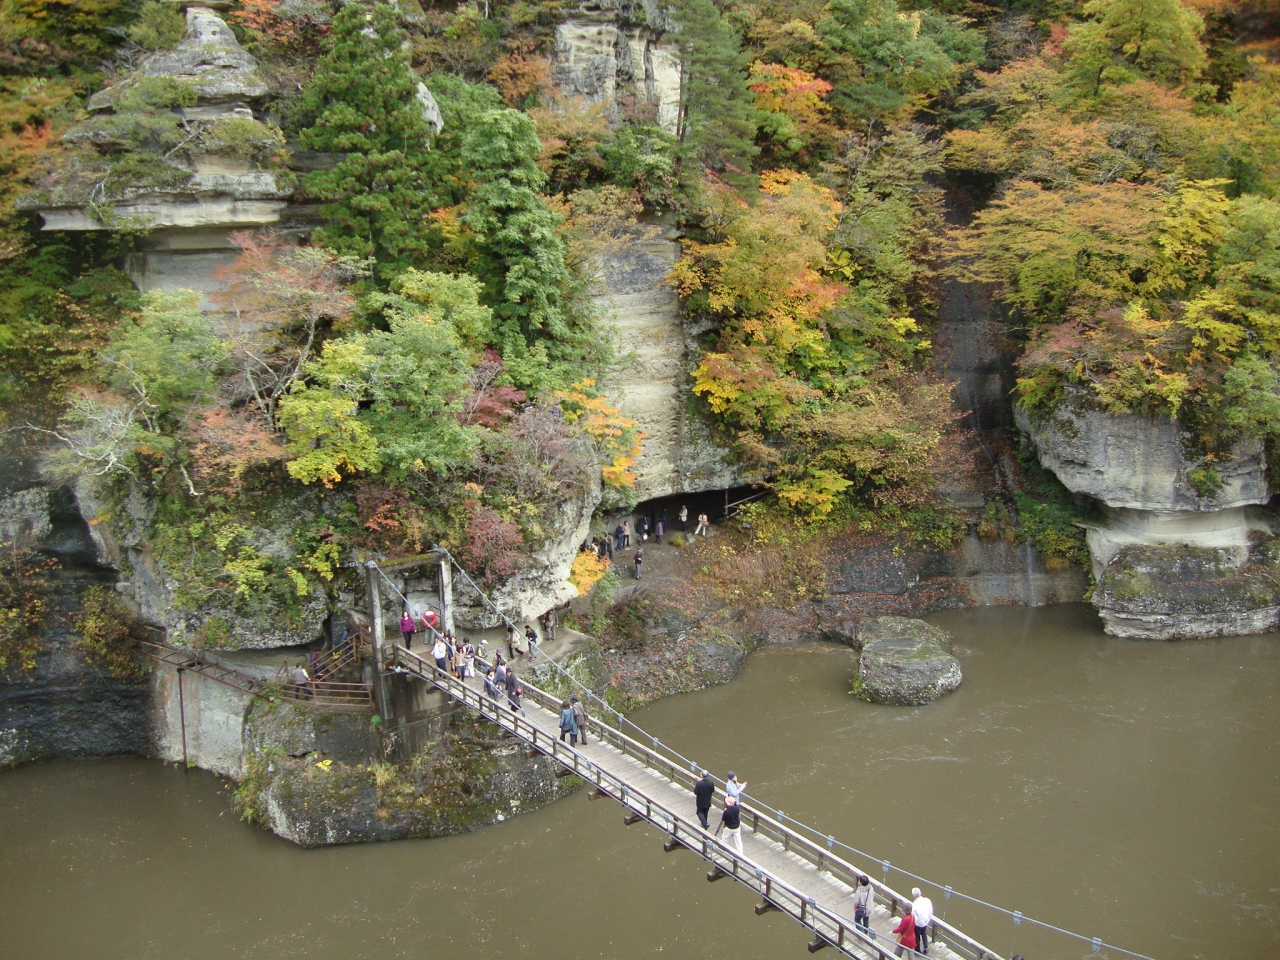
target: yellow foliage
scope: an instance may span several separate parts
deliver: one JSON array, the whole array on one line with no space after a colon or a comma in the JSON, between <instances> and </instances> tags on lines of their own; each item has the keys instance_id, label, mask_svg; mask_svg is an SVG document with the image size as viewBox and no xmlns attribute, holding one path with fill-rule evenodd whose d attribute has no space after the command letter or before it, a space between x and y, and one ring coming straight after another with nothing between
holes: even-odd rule
<instances>
[{"instance_id":1,"label":"yellow foliage","mask_svg":"<svg viewBox=\"0 0 1280 960\"><path fill-rule=\"evenodd\" d=\"M595 552L586 551L577 553L573 561L569 578L570 582L577 588L580 596L586 596L609 569L611 565L609 559L599 557Z\"/></svg>"},{"instance_id":2,"label":"yellow foliage","mask_svg":"<svg viewBox=\"0 0 1280 960\"><path fill-rule=\"evenodd\" d=\"M560 406L565 423L578 426L592 442L601 463L602 482L615 489L624 490L634 488L636 476L632 469L641 451L646 434L636 429L636 422L620 414L617 408L610 405L605 397L595 392L595 380L588 378L577 382L568 389L556 392L553 397Z\"/></svg>"}]
</instances>

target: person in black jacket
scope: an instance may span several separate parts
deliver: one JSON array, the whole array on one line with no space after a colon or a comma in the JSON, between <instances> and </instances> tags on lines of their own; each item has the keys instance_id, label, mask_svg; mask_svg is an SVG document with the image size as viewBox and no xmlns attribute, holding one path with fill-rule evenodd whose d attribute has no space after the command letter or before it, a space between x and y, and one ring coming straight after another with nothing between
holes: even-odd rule
<instances>
[{"instance_id":1,"label":"person in black jacket","mask_svg":"<svg viewBox=\"0 0 1280 960\"><path fill-rule=\"evenodd\" d=\"M696 802L696 812L701 825L705 829L709 828L708 814L711 808L715 787L708 771L702 770L701 779L696 782L693 790Z\"/></svg>"},{"instance_id":2,"label":"person in black jacket","mask_svg":"<svg viewBox=\"0 0 1280 960\"><path fill-rule=\"evenodd\" d=\"M736 799L732 796L727 796L719 825L716 832L717 836L722 829L727 832L731 841L739 854L743 855L743 848L741 836L740 813L740 808Z\"/></svg>"}]
</instances>

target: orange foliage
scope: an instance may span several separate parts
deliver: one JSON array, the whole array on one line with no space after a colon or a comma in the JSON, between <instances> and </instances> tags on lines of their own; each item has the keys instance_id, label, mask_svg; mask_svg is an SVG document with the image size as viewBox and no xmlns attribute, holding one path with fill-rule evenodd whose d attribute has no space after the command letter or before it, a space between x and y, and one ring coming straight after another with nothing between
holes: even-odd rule
<instances>
[{"instance_id":1,"label":"orange foliage","mask_svg":"<svg viewBox=\"0 0 1280 960\"><path fill-rule=\"evenodd\" d=\"M551 62L545 57L526 55L520 52L512 52L499 59L490 70L487 78L500 92L505 103L509 106L518 108L535 99L540 100L550 96L554 89Z\"/></svg>"},{"instance_id":2,"label":"orange foliage","mask_svg":"<svg viewBox=\"0 0 1280 960\"><path fill-rule=\"evenodd\" d=\"M637 429L635 421L621 415L605 398L594 391L595 383L594 379L584 379L572 385L568 390L558 391L553 398L559 403L565 424L578 425L591 440L601 461L601 476L605 484L619 490L634 488L636 476L632 469L639 455L645 434Z\"/></svg>"}]
</instances>

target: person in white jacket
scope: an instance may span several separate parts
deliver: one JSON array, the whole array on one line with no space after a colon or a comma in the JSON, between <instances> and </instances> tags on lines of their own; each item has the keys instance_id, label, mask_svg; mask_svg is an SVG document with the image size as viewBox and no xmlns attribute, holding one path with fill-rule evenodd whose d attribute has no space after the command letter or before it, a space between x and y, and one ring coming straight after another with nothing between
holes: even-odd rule
<instances>
[{"instance_id":1,"label":"person in white jacket","mask_svg":"<svg viewBox=\"0 0 1280 960\"><path fill-rule=\"evenodd\" d=\"M912 889L913 902L912 907L912 915L914 920L917 943L916 951L927 956L928 942L928 930L933 917L933 908L932 901L923 895L919 887Z\"/></svg>"}]
</instances>

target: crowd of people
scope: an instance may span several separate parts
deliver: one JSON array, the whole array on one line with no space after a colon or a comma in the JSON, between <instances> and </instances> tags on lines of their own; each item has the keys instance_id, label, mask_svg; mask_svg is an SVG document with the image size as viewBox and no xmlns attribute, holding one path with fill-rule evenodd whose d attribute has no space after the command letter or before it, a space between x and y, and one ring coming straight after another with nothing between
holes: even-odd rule
<instances>
[{"instance_id":1,"label":"crowd of people","mask_svg":"<svg viewBox=\"0 0 1280 960\"><path fill-rule=\"evenodd\" d=\"M667 511L664 507L654 515L641 515L636 524L635 533L637 541L632 561L635 580L642 579L644 561L643 546L652 538L657 545L662 545L664 536L671 532L668 524ZM595 553L598 557L613 562L618 551L632 548L632 530L630 517L617 522L613 530L605 530L582 545L582 551ZM710 529L709 514L701 513L697 515L693 536L708 537ZM689 512L687 506L682 505L676 514L680 532L688 535Z\"/></svg>"},{"instance_id":2,"label":"crowd of people","mask_svg":"<svg viewBox=\"0 0 1280 960\"><path fill-rule=\"evenodd\" d=\"M438 614L431 610L422 615L422 624L434 638L431 655L438 669L463 681L476 676L475 661L488 661L486 640L474 645L468 640L456 641L451 631L435 632ZM917 888L913 888L911 909L892 930L898 944L894 955L928 955L930 925L933 918L933 902ZM528 716L520 701L525 691L508 659L500 649L494 652L493 665L484 671L483 692L496 703L505 700L510 710ZM714 834L717 838L723 833L739 855L743 855L742 824L742 797L747 785L731 770L726 777L722 812ZM558 720L560 739L575 747L587 744L588 711L577 695L561 702ZM855 926L868 936L877 936L869 924L875 904L875 889L866 875L860 875L851 896ZM696 816L703 829L710 829L710 814L716 792L715 783L706 769L693 787ZM407 649L418 627L407 608L402 615L400 627ZM508 657L521 656L515 624L507 623ZM530 623L525 625L524 637L529 655L534 654L539 637ZM301 689L309 678L299 662L292 678ZM550 632L545 614L540 620L546 637ZM682 507L681 522L683 527L686 511ZM637 565L642 562L637 550ZM662 529L661 517L657 529Z\"/></svg>"}]
</instances>

